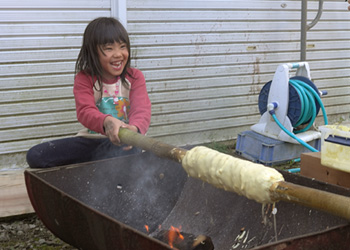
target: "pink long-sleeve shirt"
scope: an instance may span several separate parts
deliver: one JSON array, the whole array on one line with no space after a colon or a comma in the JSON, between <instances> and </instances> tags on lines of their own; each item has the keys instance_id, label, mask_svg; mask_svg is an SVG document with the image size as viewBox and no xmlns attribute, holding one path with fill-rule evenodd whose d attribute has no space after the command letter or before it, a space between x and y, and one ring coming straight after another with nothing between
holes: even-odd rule
<instances>
[{"instance_id":1,"label":"pink long-sleeve shirt","mask_svg":"<svg viewBox=\"0 0 350 250\"><path fill-rule=\"evenodd\" d=\"M83 72L79 72L75 78L73 91L75 98L77 117L78 121L85 127L88 129L104 135L103 123L105 118L111 114L101 113L96 105L99 97L95 97L98 91L94 90L94 84L96 84L96 78L93 83L91 76ZM133 68L129 68L128 71L130 75L127 75L126 78L130 84L129 98L130 104L130 108L127 115L130 125L136 126L139 130L141 134L145 134L149 128L151 117L151 103L147 91L144 76L140 70ZM113 82L104 81L104 85L113 84Z\"/></svg>"}]
</instances>

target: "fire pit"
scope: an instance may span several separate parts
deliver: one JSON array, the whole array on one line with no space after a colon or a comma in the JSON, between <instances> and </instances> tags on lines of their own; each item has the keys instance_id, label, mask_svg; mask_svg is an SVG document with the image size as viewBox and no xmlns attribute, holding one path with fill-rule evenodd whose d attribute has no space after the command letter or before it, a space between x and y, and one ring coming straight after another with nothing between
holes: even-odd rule
<instances>
[{"instance_id":1,"label":"fire pit","mask_svg":"<svg viewBox=\"0 0 350 250\"><path fill-rule=\"evenodd\" d=\"M158 157L151 153L142 154L43 170L25 170L25 177L28 193L34 209L47 228L64 241L80 249L148 249L152 250L165 249L216 249L220 250L239 249L276 249L273 247L300 245L309 246L321 246L325 249L344 249L350 245L350 228L347 220L319 211L282 201L273 206L265 206L234 193L225 191L188 176L179 163ZM294 174L282 173L286 181L313 188L343 195L350 196L350 190L308 179ZM169 239L169 233L176 231L175 239ZM181 244L181 236L183 237L187 244ZM320 249L306 247L303 249ZM297 249L295 248L278 248L282 249Z\"/></svg>"}]
</instances>

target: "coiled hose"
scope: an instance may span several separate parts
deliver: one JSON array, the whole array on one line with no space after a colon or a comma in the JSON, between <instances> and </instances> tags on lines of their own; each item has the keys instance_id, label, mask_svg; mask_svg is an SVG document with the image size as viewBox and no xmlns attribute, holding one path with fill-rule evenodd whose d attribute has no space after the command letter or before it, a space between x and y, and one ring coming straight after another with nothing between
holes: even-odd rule
<instances>
[{"instance_id":1,"label":"coiled hose","mask_svg":"<svg viewBox=\"0 0 350 250\"><path fill-rule=\"evenodd\" d=\"M295 89L299 95L300 99L301 109L301 114L295 126L296 127L300 125L308 123L308 125L302 129L295 131L296 134L307 131L313 124L315 120L317 115L315 99L321 108L324 118L324 122L326 126L328 124L328 120L324 106L320 97L318 93L314 89L304 82L300 80L294 79L290 79L289 82ZM291 137L297 141L302 145L308 149L313 152L318 152L318 150L314 148L302 140L297 137L296 135L285 128L276 117L274 110L269 111L277 125L286 133ZM300 172L300 167L295 169L290 169L289 172ZM294 160L294 162L300 161L300 158Z\"/></svg>"}]
</instances>

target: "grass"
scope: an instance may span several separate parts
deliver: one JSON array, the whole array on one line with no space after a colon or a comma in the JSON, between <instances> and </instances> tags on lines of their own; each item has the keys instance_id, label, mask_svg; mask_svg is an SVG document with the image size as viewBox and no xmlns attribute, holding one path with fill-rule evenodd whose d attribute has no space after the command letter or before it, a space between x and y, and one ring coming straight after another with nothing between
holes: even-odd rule
<instances>
[{"instance_id":1,"label":"grass","mask_svg":"<svg viewBox=\"0 0 350 250\"><path fill-rule=\"evenodd\" d=\"M233 156L237 157L237 155L235 155L235 141L226 141L222 142L213 142L203 145L205 146L212 149L222 153L228 154ZM300 162L296 162L291 160L291 161L286 162L284 163L271 166L272 167L279 170L286 170L300 167ZM238 157L241 158L243 157Z\"/></svg>"},{"instance_id":2,"label":"grass","mask_svg":"<svg viewBox=\"0 0 350 250\"><path fill-rule=\"evenodd\" d=\"M231 141L226 141L224 142L213 142L203 145L205 146L212 149L222 153L233 155L233 154L235 150L235 142Z\"/></svg>"}]
</instances>

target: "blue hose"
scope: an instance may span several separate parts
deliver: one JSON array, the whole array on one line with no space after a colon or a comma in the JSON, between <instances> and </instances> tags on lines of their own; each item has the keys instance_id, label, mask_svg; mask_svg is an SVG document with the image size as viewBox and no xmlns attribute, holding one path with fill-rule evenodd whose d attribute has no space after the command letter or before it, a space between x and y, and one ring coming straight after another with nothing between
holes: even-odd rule
<instances>
[{"instance_id":1,"label":"blue hose","mask_svg":"<svg viewBox=\"0 0 350 250\"><path fill-rule=\"evenodd\" d=\"M301 110L301 114L297 122L296 127L307 122L309 124L304 128L300 130L296 131L296 133L300 133L306 131L311 127L314 122L316 118L317 113L316 109L315 98L321 108L324 118L325 125L328 125L328 120L324 106L318 94L314 89L304 82L300 80L294 79L290 79L289 83L295 88L300 97ZM302 145L308 149L313 152L319 152L319 151L300 139L293 133L289 131L280 123L275 114L274 110L269 111L277 125L286 133L291 137L297 141ZM292 173L300 172L300 168L296 168L287 170Z\"/></svg>"},{"instance_id":2,"label":"blue hose","mask_svg":"<svg viewBox=\"0 0 350 250\"><path fill-rule=\"evenodd\" d=\"M294 168L292 169L288 169L288 172L292 173L296 173L300 172L300 168Z\"/></svg>"},{"instance_id":3,"label":"blue hose","mask_svg":"<svg viewBox=\"0 0 350 250\"><path fill-rule=\"evenodd\" d=\"M302 140L300 139L294 134L289 131L280 123L275 114L272 114L272 116L275 121L280 128L286 133L301 144L302 145L307 148L311 151L314 152L318 152L318 150L317 150Z\"/></svg>"},{"instance_id":4,"label":"blue hose","mask_svg":"<svg viewBox=\"0 0 350 250\"><path fill-rule=\"evenodd\" d=\"M329 124L328 123L328 120L324 106L320 97L318 93L310 86L304 82L300 80L294 79L290 79L289 83L295 88L298 93L300 97L301 105L301 114L299 119L296 125L294 126L296 127L309 121L308 125L304 128L301 130L295 132L299 133L307 131L312 125L314 123L317 114L316 109L315 98L321 108L324 118L325 125Z\"/></svg>"}]
</instances>

